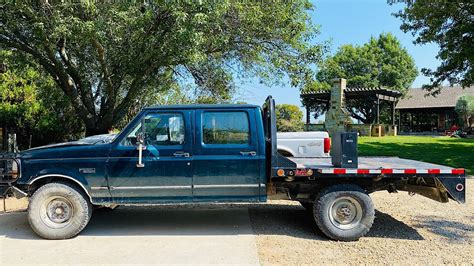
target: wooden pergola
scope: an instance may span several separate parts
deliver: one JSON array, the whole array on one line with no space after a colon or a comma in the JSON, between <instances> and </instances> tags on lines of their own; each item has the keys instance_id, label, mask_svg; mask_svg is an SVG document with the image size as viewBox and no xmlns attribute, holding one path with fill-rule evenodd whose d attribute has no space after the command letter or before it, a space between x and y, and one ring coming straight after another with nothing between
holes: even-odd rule
<instances>
[{"instance_id":1,"label":"wooden pergola","mask_svg":"<svg viewBox=\"0 0 474 266\"><path fill-rule=\"evenodd\" d=\"M344 90L345 100L370 98L375 99L376 105L376 123L380 125L380 105L381 101L390 102L391 106L391 112L392 116L391 119L392 125L395 125L395 107L398 100L402 95L402 93L398 91L388 89L379 87L372 88L347 88ZM310 113L313 108L311 107L317 104L323 104L330 105L330 100L331 94L330 90L321 90L317 91L309 92L304 92L300 95L302 102L305 107L306 111L306 124L310 124Z\"/></svg>"}]
</instances>

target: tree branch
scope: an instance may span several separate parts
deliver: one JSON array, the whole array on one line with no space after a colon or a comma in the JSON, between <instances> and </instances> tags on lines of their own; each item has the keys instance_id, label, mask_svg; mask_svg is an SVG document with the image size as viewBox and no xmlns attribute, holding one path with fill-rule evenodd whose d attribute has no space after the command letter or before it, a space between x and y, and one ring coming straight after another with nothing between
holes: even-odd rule
<instances>
[{"instance_id":1,"label":"tree branch","mask_svg":"<svg viewBox=\"0 0 474 266\"><path fill-rule=\"evenodd\" d=\"M93 114L95 113L95 109L92 94L89 87L86 86L76 68L70 60L67 54L65 45L66 41L63 37L57 42L58 53L62 61L66 66L64 69L66 73L70 76L73 81L77 91L78 91L81 96L82 101L90 113Z\"/></svg>"},{"instance_id":2,"label":"tree branch","mask_svg":"<svg viewBox=\"0 0 474 266\"><path fill-rule=\"evenodd\" d=\"M115 106L116 96L115 91L105 59L105 52L104 48L100 43L95 36L91 40L91 41L96 50L98 55L98 59L101 69L105 83L106 98L105 101L101 101L100 116L107 120L113 120L113 111Z\"/></svg>"}]
</instances>

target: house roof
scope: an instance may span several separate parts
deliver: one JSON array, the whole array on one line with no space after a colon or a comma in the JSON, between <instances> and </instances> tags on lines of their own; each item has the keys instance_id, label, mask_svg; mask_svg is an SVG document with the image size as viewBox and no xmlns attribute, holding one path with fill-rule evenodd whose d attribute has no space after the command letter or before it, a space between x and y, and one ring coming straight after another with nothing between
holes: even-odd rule
<instances>
[{"instance_id":1,"label":"house roof","mask_svg":"<svg viewBox=\"0 0 474 266\"><path fill-rule=\"evenodd\" d=\"M398 102L395 109L411 109L434 108L438 108L455 107L457 101L460 96L465 95L474 95L474 86L470 87L463 88L461 87L443 87L438 95L434 96L430 95L427 95L427 91L420 88L409 89L405 97Z\"/></svg>"}]
</instances>

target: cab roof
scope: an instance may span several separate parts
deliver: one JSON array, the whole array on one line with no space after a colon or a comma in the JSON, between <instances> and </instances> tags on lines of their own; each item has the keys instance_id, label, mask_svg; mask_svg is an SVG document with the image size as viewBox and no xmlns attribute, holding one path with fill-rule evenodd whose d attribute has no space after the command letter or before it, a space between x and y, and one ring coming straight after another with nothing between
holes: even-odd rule
<instances>
[{"instance_id":1,"label":"cab roof","mask_svg":"<svg viewBox=\"0 0 474 266\"><path fill-rule=\"evenodd\" d=\"M259 108L261 107L257 105L245 104L183 104L179 105L158 105L146 107L144 109L148 110L165 109L223 109L244 108Z\"/></svg>"}]
</instances>

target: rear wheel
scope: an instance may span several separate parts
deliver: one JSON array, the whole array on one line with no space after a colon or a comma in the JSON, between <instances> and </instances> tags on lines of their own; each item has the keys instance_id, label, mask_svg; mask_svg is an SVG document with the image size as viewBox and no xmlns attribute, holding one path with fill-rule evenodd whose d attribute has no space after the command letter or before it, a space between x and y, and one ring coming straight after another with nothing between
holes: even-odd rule
<instances>
[{"instance_id":1,"label":"rear wheel","mask_svg":"<svg viewBox=\"0 0 474 266\"><path fill-rule=\"evenodd\" d=\"M62 183L49 183L39 188L31 197L28 209L28 219L33 231L43 238L50 239L66 239L74 237L82 231L88 223L92 214L92 206L82 191L70 185Z\"/></svg>"},{"instance_id":2,"label":"rear wheel","mask_svg":"<svg viewBox=\"0 0 474 266\"><path fill-rule=\"evenodd\" d=\"M327 236L335 240L348 241L354 241L365 235L370 229L373 223L375 216L375 212L372 200L361 188L353 185L337 185L329 188L321 192L314 205L313 212L314 218L320 230Z\"/></svg>"}]
</instances>

